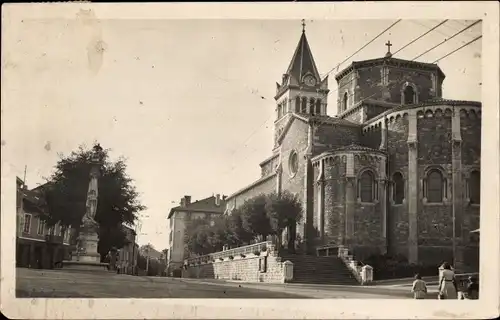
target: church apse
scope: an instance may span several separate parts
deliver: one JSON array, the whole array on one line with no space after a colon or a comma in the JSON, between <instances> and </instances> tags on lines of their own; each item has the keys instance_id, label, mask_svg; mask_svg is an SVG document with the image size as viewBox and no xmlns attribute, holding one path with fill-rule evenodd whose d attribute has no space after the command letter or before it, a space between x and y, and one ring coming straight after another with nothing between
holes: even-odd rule
<instances>
[{"instance_id":1,"label":"church apse","mask_svg":"<svg viewBox=\"0 0 500 320\"><path fill-rule=\"evenodd\" d=\"M314 225L317 232L316 240L319 244L334 247L346 246L359 260L365 258L372 254L385 252L386 247L385 210L385 167L386 157L383 152L355 145L349 146L326 152L314 158L313 163L315 177L314 186Z\"/></svg>"}]
</instances>

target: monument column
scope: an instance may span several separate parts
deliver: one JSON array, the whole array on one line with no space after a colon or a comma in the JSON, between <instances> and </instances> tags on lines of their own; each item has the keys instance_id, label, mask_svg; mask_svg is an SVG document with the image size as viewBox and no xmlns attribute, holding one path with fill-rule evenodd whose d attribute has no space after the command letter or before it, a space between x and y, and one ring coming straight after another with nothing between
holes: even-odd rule
<instances>
[{"instance_id":1,"label":"monument column","mask_svg":"<svg viewBox=\"0 0 500 320\"><path fill-rule=\"evenodd\" d=\"M98 181L100 177L103 160L103 154L102 149L98 143L94 146L91 157L90 181L89 182L86 203L86 211L83 217L78 238L77 251L70 261L63 261L63 268L82 270L98 270L105 271L109 264L100 262L100 255L97 250L99 238L97 232L99 226L95 219L98 201Z\"/></svg>"},{"instance_id":2,"label":"monument column","mask_svg":"<svg viewBox=\"0 0 500 320\"><path fill-rule=\"evenodd\" d=\"M408 137L407 141L408 149L408 225L409 229L408 238L408 257L409 263L418 263L418 223L417 218L418 202L418 187L419 183L418 174L417 125L417 119L416 110L409 110L408 119Z\"/></svg>"}]
</instances>

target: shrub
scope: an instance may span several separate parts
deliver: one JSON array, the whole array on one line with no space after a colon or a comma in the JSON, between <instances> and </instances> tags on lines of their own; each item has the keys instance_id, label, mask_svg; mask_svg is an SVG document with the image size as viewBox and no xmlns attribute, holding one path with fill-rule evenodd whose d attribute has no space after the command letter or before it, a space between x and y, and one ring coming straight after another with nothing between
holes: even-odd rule
<instances>
[{"instance_id":1,"label":"shrub","mask_svg":"<svg viewBox=\"0 0 500 320\"><path fill-rule=\"evenodd\" d=\"M408 262L405 256L401 255L393 255L386 254L382 255L373 255L362 261L365 264L372 266L374 270L374 280L401 278L413 277L417 272L422 276L428 276L437 275L438 271L437 270L438 266L434 265L413 264Z\"/></svg>"},{"instance_id":2,"label":"shrub","mask_svg":"<svg viewBox=\"0 0 500 320\"><path fill-rule=\"evenodd\" d=\"M260 251L256 250L252 253L255 254L253 255L260 256Z\"/></svg>"},{"instance_id":3,"label":"shrub","mask_svg":"<svg viewBox=\"0 0 500 320\"><path fill-rule=\"evenodd\" d=\"M239 255L243 258L247 257L246 256L246 255L242 253Z\"/></svg>"},{"instance_id":4,"label":"shrub","mask_svg":"<svg viewBox=\"0 0 500 320\"><path fill-rule=\"evenodd\" d=\"M261 249L262 252L266 252L267 250L267 246L265 245L263 245Z\"/></svg>"},{"instance_id":5,"label":"shrub","mask_svg":"<svg viewBox=\"0 0 500 320\"><path fill-rule=\"evenodd\" d=\"M233 260L234 258L231 254L229 257L230 260Z\"/></svg>"}]
</instances>

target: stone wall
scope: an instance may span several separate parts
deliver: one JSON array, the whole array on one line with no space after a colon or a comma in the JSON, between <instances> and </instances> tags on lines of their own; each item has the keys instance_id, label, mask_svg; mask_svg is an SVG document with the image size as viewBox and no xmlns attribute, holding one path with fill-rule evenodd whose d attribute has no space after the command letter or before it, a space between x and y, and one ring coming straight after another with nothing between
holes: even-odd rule
<instances>
[{"instance_id":1,"label":"stone wall","mask_svg":"<svg viewBox=\"0 0 500 320\"><path fill-rule=\"evenodd\" d=\"M360 127L345 125L338 125L323 124L315 126L313 133L313 153L316 155L329 150L352 144L359 144L361 136L361 131Z\"/></svg>"},{"instance_id":2,"label":"stone wall","mask_svg":"<svg viewBox=\"0 0 500 320\"><path fill-rule=\"evenodd\" d=\"M452 261L453 211L453 201L456 209L457 258L466 260L473 265L478 259L478 239L469 233L473 230L479 228L479 205L468 204L467 193L467 178L472 170L478 170L480 166L480 137L481 129L480 108L473 104L464 103L456 106L445 104L414 109L416 120L416 150L414 154L416 161L416 181L409 182L409 157L411 153L408 147L409 117L412 108L395 111L386 115L386 142L389 165L389 180L397 172L402 173L405 184L405 193L403 203L395 205L391 186L389 188L387 222L387 239L390 253L409 256L410 242L409 205L407 200L411 197L416 200L416 236L418 261L428 263L440 263L444 260ZM427 172L430 168L439 168L445 179L445 195L442 203L428 203L424 196L424 182ZM382 118L363 129L363 141L370 143L373 148L377 143L376 134L384 135L384 130L380 122L385 120ZM412 194L409 188L409 183L416 183L416 193ZM453 194L453 187L458 188ZM453 130L453 120L456 126Z\"/></svg>"},{"instance_id":3,"label":"stone wall","mask_svg":"<svg viewBox=\"0 0 500 320\"><path fill-rule=\"evenodd\" d=\"M263 256L257 256L250 254L244 258L240 256L234 257L234 260L224 259L224 261L217 260L214 262L205 263L194 266L190 266L183 270L183 277L190 278L230 280L238 280L248 282L283 283L285 282L284 264L279 257L273 255ZM261 265L265 263L266 267L264 272L259 271L259 265Z\"/></svg>"},{"instance_id":4,"label":"stone wall","mask_svg":"<svg viewBox=\"0 0 500 320\"><path fill-rule=\"evenodd\" d=\"M258 195L263 194L268 194L274 192L276 189L276 176L272 175L261 179L255 182L244 189L237 192L226 199L226 205L228 209L238 208L240 206L247 200Z\"/></svg>"}]
</instances>

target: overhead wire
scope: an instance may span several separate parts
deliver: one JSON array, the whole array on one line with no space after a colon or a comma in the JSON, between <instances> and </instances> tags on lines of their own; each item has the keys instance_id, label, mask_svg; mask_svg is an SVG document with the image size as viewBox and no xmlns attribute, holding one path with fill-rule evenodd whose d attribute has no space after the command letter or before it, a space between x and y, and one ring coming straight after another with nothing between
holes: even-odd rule
<instances>
[{"instance_id":1,"label":"overhead wire","mask_svg":"<svg viewBox=\"0 0 500 320\"><path fill-rule=\"evenodd\" d=\"M475 25L481 22L483 20L477 20L477 21L462 29L458 32L453 35L449 38L446 38L445 40L438 44L432 47L421 54L412 59L413 60L415 60L431 51L445 43L450 40L469 29Z\"/></svg>"},{"instance_id":2,"label":"overhead wire","mask_svg":"<svg viewBox=\"0 0 500 320\"><path fill-rule=\"evenodd\" d=\"M481 35L477 37L463 45L449 53L436 60L433 62L431 63L436 63L441 60L458 51L469 45L483 37Z\"/></svg>"},{"instance_id":3,"label":"overhead wire","mask_svg":"<svg viewBox=\"0 0 500 320\"><path fill-rule=\"evenodd\" d=\"M435 26L418 37L414 39L404 46L392 54L393 56L401 51L405 48L414 43L425 36L426 35L433 31L437 31L436 29L440 26L444 24L444 23L449 20L447 19ZM357 79L352 79L340 86L330 91L327 95L328 96L338 91L351 83ZM419 56L408 61L413 61L417 58L431 51L431 50L436 48L438 46L435 46L435 47L428 50ZM469 26L465 29L468 29L474 25L477 24L477 20L474 24ZM466 30L462 30L462 31L453 36L453 37L459 34ZM442 44L447 41L444 41ZM448 40L451 39L450 37Z\"/></svg>"},{"instance_id":4,"label":"overhead wire","mask_svg":"<svg viewBox=\"0 0 500 320\"><path fill-rule=\"evenodd\" d=\"M365 48L370 44L377 39L402 20L399 19L381 32L371 40L363 46L326 73L325 76L330 74L334 70L338 68L342 64ZM481 22L481 20L477 20L445 40L439 44L427 50L423 53L411 60L411 62L443 44L448 41ZM436 29L447 22L448 18L411 41L394 53L393 55L398 53ZM271 115L267 120L256 128L243 142L241 147L238 148L231 153L232 156L243 147L246 146L246 143L275 115ZM435 63L447 57L478 40L483 36L479 36L466 44L431 63ZM345 84L329 92L327 96L339 90L355 80L353 79ZM377 92L357 102L357 104L364 102L379 93ZM224 173L224 175L235 170L234 166L233 168ZM392 89L396 84L395 82L391 87ZM402 78L398 79L402 81ZM372 85L373 88L376 85Z\"/></svg>"},{"instance_id":5,"label":"overhead wire","mask_svg":"<svg viewBox=\"0 0 500 320\"><path fill-rule=\"evenodd\" d=\"M339 63L325 74L323 75L324 77L328 75L335 70L341 65L345 62L352 58L355 55L372 43L386 32L392 28L402 20L403 19L398 19L397 21L393 23L388 27L378 34L371 40L364 45L349 56Z\"/></svg>"}]
</instances>

